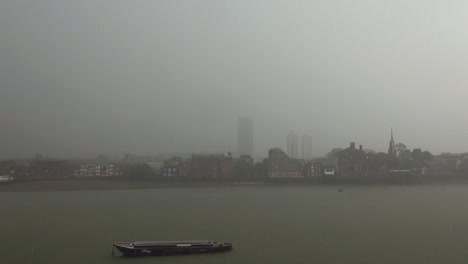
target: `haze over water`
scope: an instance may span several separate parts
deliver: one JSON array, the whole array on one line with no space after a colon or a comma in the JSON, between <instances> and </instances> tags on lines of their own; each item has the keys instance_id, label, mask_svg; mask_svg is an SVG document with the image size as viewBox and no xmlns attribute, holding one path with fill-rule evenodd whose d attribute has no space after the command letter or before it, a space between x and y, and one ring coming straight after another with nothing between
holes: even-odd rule
<instances>
[{"instance_id":1,"label":"haze over water","mask_svg":"<svg viewBox=\"0 0 468 264\"><path fill-rule=\"evenodd\" d=\"M409 263L413 264L468 263L468 219L468 193L465 186L386 186L344 187L342 192L337 192L337 186L315 186L273 187L169 188L165 189L105 191L55 192L0 192L2 218L0 228L1 263L120 263L124 262L141 263L335 263L376 264ZM175 240L180 239L207 239L234 242L233 252L208 255L153 257L134 259L115 258L111 256L112 243L118 241L151 240Z\"/></svg>"}]
</instances>

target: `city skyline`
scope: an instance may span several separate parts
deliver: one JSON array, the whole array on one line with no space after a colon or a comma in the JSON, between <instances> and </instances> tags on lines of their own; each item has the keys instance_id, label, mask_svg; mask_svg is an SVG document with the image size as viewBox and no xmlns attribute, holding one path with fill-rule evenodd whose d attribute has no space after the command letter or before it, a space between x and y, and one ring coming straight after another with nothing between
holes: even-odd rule
<instances>
[{"instance_id":1,"label":"city skyline","mask_svg":"<svg viewBox=\"0 0 468 264\"><path fill-rule=\"evenodd\" d=\"M179 152L175 151L167 152L150 151L146 152L131 152L127 151L119 153L112 153L98 152L83 156L51 155L45 152L38 152L33 155L18 157L0 157L0 160L17 159L27 159L39 155L45 158L65 158L92 159L98 156L102 155L114 158L119 158L130 153L144 156L159 155L168 156L189 155L194 153L205 154L216 154L232 152L236 153L234 148L227 148L222 150L211 150L199 151L191 150ZM319 157L325 157L332 149L341 148L347 144L342 144L336 143L328 150L322 153L318 153L315 157L312 150L312 137L308 134L302 134L300 138L296 131L292 131L287 134L285 152L291 158L308 160ZM237 155L249 155L256 158L264 158L268 155L268 150L280 146L280 144L271 144L264 153L254 152L253 147L253 119L249 117L247 118L238 118L237 126ZM408 147L409 150L414 149L419 149L422 147L412 145L408 142L394 141L394 128L390 128L390 142L388 142L388 135L386 140L382 140L386 142L387 149L378 149L373 146L366 145L366 150L371 150L380 153L388 153L395 152L395 145L401 143ZM446 153L459 154L468 153L468 151L454 152L434 152L429 148L423 147L436 155ZM239 139L241 135L246 135L243 145ZM241 144L246 151L239 151ZM247 153L252 150L253 155ZM351 139L351 143L357 140ZM307 154L303 151L308 149ZM304 148L305 145L309 147Z\"/></svg>"}]
</instances>

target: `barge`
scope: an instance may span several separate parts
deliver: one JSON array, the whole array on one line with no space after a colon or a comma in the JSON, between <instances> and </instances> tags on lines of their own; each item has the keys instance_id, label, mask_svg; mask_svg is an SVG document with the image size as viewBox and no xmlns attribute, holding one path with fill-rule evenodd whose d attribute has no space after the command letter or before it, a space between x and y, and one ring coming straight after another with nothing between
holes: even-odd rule
<instances>
[{"instance_id":1,"label":"barge","mask_svg":"<svg viewBox=\"0 0 468 264\"><path fill-rule=\"evenodd\" d=\"M114 249L116 249L127 257L150 256L178 255L191 254L212 253L228 251L232 249L232 243L218 242L207 240L190 240L188 241L147 241L125 242L117 242L113 244L113 256L114 254Z\"/></svg>"}]
</instances>

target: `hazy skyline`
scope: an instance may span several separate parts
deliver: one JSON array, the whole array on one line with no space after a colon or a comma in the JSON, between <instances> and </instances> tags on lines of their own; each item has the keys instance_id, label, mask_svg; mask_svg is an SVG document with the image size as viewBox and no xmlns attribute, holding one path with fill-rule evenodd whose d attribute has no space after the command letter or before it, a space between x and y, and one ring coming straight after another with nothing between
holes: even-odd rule
<instances>
[{"instance_id":1,"label":"hazy skyline","mask_svg":"<svg viewBox=\"0 0 468 264\"><path fill-rule=\"evenodd\" d=\"M435 153L468 151L468 124L463 117L467 114L468 82L468 2L464 1L235 1L148 1L107 0L61 1L5 0L0 2L0 158L30 157L37 153L58 157L91 156L100 153L222 152L237 150L237 119L247 115L254 120L254 149L256 155L266 156L269 148L280 147L286 151L285 140L289 131L312 135L314 156L323 155L334 147L347 147L352 140L366 149L386 152L392 127L396 142L403 142L410 148L421 148Z\"/></svg>"}]
</instances>

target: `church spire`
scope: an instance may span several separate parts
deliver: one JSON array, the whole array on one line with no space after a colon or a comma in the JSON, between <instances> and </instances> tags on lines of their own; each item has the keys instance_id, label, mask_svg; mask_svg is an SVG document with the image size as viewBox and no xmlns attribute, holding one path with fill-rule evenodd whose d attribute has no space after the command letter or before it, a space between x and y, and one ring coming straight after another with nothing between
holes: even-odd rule
<instances>
[{"instance_id":1,"label":"church spire","mask_svg":"<svg viewBox=\"0 0 468 264\"><path fill-rule=\"evenodd\" d=\"M396 152L394 140L393 135L393 128L391 128L391 138L389 144L388 154L390 157L391 158L395 158L396 156Z\"/></svg>"}]
</instances>

